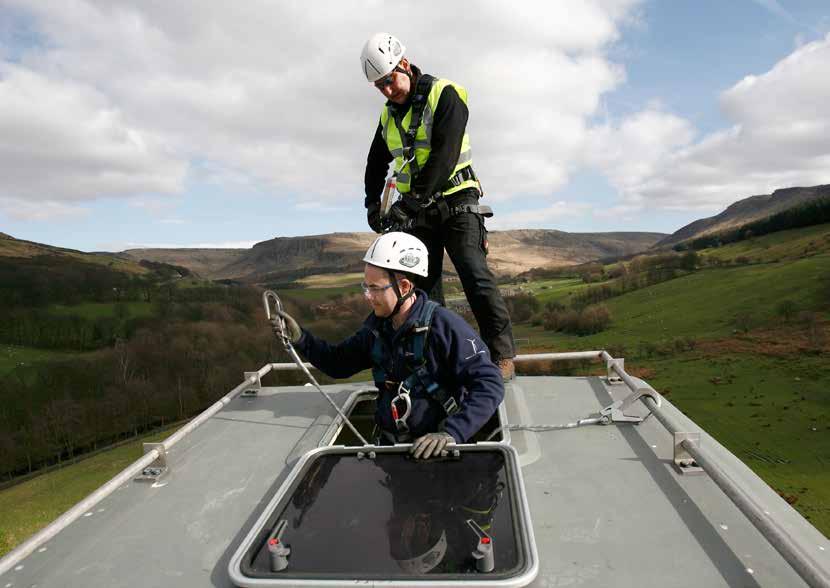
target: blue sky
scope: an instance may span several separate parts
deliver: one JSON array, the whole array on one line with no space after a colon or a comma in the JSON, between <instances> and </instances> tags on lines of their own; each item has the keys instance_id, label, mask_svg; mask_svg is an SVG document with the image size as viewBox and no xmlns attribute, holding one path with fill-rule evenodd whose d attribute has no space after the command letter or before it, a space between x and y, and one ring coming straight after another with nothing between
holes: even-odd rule
<instances>
[{"instance_id":1,"label":"blue sky","mask_svg":"<svg viewBox=\"0 0 830 588\"><path fill-rule=\"evenodd\" d=\"M783 187L830 182L830 3L783 0L683 1L590 0L564 3L479 2L475 26L459 33L453 23L472 16L469 8L442 5L442 19L404 5L319 2L307 8L252 2L232 10L220 2L143 6L120 0L65 3L0 1L0 176L0 230L23 239L91 251L147 246L242 246L279 236L367 230L362 202L363 165L383 98L361 78L358 61L361 45L374 31L387 30L402 37L411 60L426 70L464 84L470 92L470 131L476 168L496 214L489 228L547 228L578 232L629 230L671 232L694 220L715 214L735 200Z\"/></svg>"}]
</instances>

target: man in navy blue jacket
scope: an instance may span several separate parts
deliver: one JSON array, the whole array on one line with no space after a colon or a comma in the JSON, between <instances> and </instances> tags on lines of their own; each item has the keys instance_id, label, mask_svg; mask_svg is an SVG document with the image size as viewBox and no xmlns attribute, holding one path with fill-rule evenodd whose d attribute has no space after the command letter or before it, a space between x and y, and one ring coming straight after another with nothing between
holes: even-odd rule
<instances>
[{"instance_id":1,"label":"man in navy blue jacket","mask_svg":"<svg viewBox=\"0 0 830 588\"><path fill-rule=\"evenodd\" d=\"M481 339L461 317L429 300L424 292L414 288L413 275L425 276L428 270L427 249L419 239L406 233L393 232L379 236L366 253L363 290L374 311L356 333L335 346L315 337L284 312L280 312L295 348L316 367L331 377L344 378L371 367L379 394L375 418L381 444L413 442L412 452L417 459L440 455L448 444L467 442L494 414L504 395L502 376ZM275 332L281 336L282 323L274 318Z\"/></svg>"}]
</instances>

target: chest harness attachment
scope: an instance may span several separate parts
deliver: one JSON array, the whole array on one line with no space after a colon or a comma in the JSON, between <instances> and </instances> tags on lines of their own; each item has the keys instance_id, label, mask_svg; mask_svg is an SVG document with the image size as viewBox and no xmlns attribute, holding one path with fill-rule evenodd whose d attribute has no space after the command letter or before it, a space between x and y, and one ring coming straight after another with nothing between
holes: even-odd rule
<instances>
[{"instance_id":1,"label":"chest harness attachment","mask_svg":"<svg viewBox=\"0 0 830 588\"><path fill-rule=\"evenodd\" d=\"M409 433L408 419L411 412L411 401L410 394L415 393L437 402L449 417L458 412L460 408L452 395L439 385L428 369L425 356L429 340L428 336L434 312L438 305L435 301L426 300L409 333L403 335L404 357L409 375L402 382L388 380L394 366L395 356L385 345L378 330L374 330L375 340L372 350L373 370L373 378L376 383L392 390L397 384L397 395L391 400L390 409L399 437L405 438Z\"/></svg>"},{"instance_id":2,"label":"chest harness attachment","mask_svg":"<svg viewBox=\"0 0 830 588\"><path fill-rule=\"evenodd\" d=\"M412 113L408 130L404 130L402 125L405 112L400 112L396 110L392 117L397 128L401 139L404 163L401 169L408 163L410 167L410 183L421 171L415 155L415 144L417 131L421 124L429 93L436 78L428 74L423 74L417 79L411 105Z\"/></svg>"},{"instance_id":3,"label":"chest harness attachment","mask_svg":"<svg viewBox=\"0 0 830 588\"><path fill-rule=\"evenodd\" d=\"M415 154L416 135L421 123L427 104L427 99L436 78L428 74L421 74L416 83L411 105L412 114L410 120L409 128L405 131L402 125L405 114L397 112L391 115L401 138L404 163L401 169L408 163L410 170L410 185L414 182L421 170ZM492 207L470 203L451 206L442 198L442 192L469 180L479 181L470 165L462 169L450 178L442 190L425 198L416 199L421 209L415 224L420 225L428 224L432 217L438 217L439 222L443 223L449 218L463 212L472 212L488 218L493 216Z\"/></svg>"}]
</instances>

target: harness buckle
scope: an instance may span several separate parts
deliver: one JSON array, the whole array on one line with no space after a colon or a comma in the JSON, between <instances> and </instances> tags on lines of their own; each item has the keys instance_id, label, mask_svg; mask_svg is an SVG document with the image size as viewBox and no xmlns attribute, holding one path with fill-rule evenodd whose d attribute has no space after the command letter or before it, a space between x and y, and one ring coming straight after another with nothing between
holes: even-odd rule
<instances>
[{"instance_id":1,"label":"harness buckle","mask_svg":"<svg viewBox=\"0 0 830 588\"><path fill-rule=\"evenodd\" d=\"M450 397L443 403L443 407L447 415L451 416L457 412L458 412L459 408L458 404L452 396L448 396Z\"/></svg>"}]
</instances>

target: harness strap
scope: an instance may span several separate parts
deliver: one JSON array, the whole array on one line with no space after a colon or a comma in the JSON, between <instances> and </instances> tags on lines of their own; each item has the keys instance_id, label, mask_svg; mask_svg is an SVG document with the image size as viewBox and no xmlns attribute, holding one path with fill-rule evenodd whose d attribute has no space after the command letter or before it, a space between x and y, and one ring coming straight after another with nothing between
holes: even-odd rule
<instances>
[{"instance_id":1,"label":"harness strap","mask_svg":"<svg viewBox=\"0 0 830 588\"><path fill-rule=\"evenodd\" d=\"M413 330L411 358L412 362L416 367L404 382L404 387L411 390L419 384L428 395L435 399L444 409L448 416L455 414L460 408L452 395L440 386L426 367L425 355L429 344L429 332L433 316L438 304L433 301L427 300L418 322Z\"/></svg>"},{"instance_id":2,"label":"harness strap","mask_svg":"<svg viewBox=\"0 0 830 588\"><path fill-rule=\"evenodd\" d=\"M442 224L448 219L459 214L467 212L478 214L488 219L494 215L491 207L486 205L470 204L465 204L450 206L443 200L438 200L428 208L420 210L416 219L415 226L430 226L436 220Z\"/></svg>"},{"instance_id":3,"label":"harness strap","mask_svg":"<svg viewBox=\"0 0 830 588\"><path fill-rule=\"evenodd\" d=\"M426 300L420 314L407 337L405 344L409 347L405 352L407 363L412 367L411 372L399 387L411 391L422 390L442 407L449 417L461 410L454 397L441 387L427 368L425 358L429 345L429 333L434 313L439 305L435 301ZM372 331L375 338L371 353L373 362L373 378L377 384L386 384L389 375L386 369L387 360L391 356L381 338L379 331L376 329ZM396 424L399 442L402 434L408 433L408 426L402 427Z\"/></svg>"},{"instance_id":4,"label":"harness strap","mask_svg":"<svg viewBox=\"0 0 830 588\"><path fill-rule=\"evenodd\" d=\"M420 172L420 167L414 155L417 131L420 126L429 93L436 78L428 74L421 74L416 84L411 106L412 113L408 130L404 131L402 124L403 117L399 118L393 115L394 120L399 132L403 146L403 161L409 160L410 172L410 185Z\"/></svg>"},{"instance_id":5,"label":"harness strap","mask_svg":"<svg viewBox=\"0 0 830 588\"><path fill-rule=\"evenodd\" d=\"M460 170L451 177L449 179L442 189L442 193L460 185L466 181L472 180L479 181L471 165L469 165Z\"/></svg>"},{"instance_id":6,"label":"harness strap","mask_svg":"<svg viewBox=\"0 0 830 588\"><path fill-rule=\"evenodd\" d=\"M491 207L486 205L464 204L456 206L450 208L450 217L464 212L468 212L478 214L486 218L489 218L493 216L493 212Z\"/></svg>"}]
</instances>

